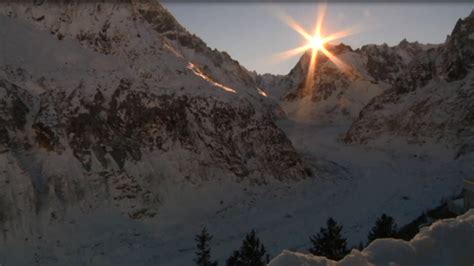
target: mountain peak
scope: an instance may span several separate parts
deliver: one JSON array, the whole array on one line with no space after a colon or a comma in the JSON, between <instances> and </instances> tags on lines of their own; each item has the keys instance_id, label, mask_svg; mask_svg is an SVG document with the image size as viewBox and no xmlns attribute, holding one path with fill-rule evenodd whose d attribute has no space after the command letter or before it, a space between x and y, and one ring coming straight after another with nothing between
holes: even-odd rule
<instances>
[{"instance_id":1,"label":"mountain peak","mask_svg":"<svg viewBox=\"0 0 474 266\"><path fill-rule=\"evenodd\" d=\"M445 62L444 67L443 65L448 80L456 80L464 78L474 61L474 16L472 11L469 16L463 19L458 20L451 34L446 41L443 57Z\"/></svg>"},{"instance_id":2,"label":"mountain peak","mask_svg":"<svg viewBox=\"0 0 474 266\"><path fill-rule=\"evenodd\" d=\"M13 169L12 175L18 173L30 193L26 198L16 186L2 187L3 203L9 205L14 215L8 216L8 221L23 221L41 212L50 218L49 211L61 217L63 209L49 209L50 206L69 206L83 202L91 208L98 208L109 204L133 219L150 218L155 216L162 182L184 183L226 178L262 184L271 180L299 179L310 175L300 157L285 134L274 124L273 117L274 107L265 94L260 92L245 69L227 55L210 49L198 37L187 32L166 9L156 2L151 1L124 1L70 2L38 1L34 4L21 1L0 3L0 23L4 40L0 44L0 94L3 101L0 106L0 136L0 153L11 152L14 161L21 152L21 161L34 161L34 167L25 167L19 162ZM26 232L34 224L24 224ZM47 190L54 185L59 190ZM55 192L61 190L61 196Z\"/></svg>"},{"instance_id":3,"label":"mountain peak","mask_svg":"<svg viewBox=\"0 0 474 266\"><path fill-rule=\"evenodd\" d=\"M458 34L468 32L472 32L472 27L474 24L474 9L469 13L471 14L463 19L461 18L460 17L456 23L451 35L452 36L458 33Z\"/></svg>"},{"instance_id":4,"label":"mountain peak","mask_svg":"<svg viewBox=\"0 0 474 266\"><path fill-rule=\"evenodd\" d=\"M400 41L398 45L401 46L405 46L409 44L409 43L405 37L404 39Z\"/></svg>"},{"instance_id":5,"label":"mountain peak","mask_svg":"<svg viewBox=\"0 0 474 266\"><path fill-rule=\"evenodd\" d=\"M171 14L169 11L156 1L152 0L131 0L131 4L146 21L152 25L157 32L163 33L169 31L186 31Z\"/></svg>"}]
</instances>

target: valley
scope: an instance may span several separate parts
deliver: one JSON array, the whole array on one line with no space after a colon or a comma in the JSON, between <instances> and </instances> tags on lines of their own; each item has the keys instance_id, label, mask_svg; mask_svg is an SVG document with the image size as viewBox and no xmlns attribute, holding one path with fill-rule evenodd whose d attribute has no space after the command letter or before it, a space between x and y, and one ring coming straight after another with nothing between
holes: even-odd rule
<instances>
[{"instance_id":1,"label":"valley","mask_svg":"<svg viewBox=\"0 0 474 266\"><path fill-rule=\"evenodd\" d=\"M353 68L344 72L323 55L318 63L311 88L304 87L308 74L309 54L305 52L288 75L259 74L249 71L226 53L210 48L197 36L188 32L159 2L149 0L105 4L72 2L57 5L48 1L36 4L8 3L0 11L1 35L4 41L0 43L0 227L0 265L191 265L195 250L194 236L205 226L212 235L212 256L222 265L253 228L273 258L284 250L303 251L310 247L309 239L331 216L340 224L351 248L364 240L375 220L383 213L393 216L400 227L424 212L461 193L463 179L473 177L474 169L474 73L474 12L459 20L444 44L428 45L403 40L397 45L367 45L354 49L344 44L328 45L328 49Z\"/></svg>"}]
</instances>

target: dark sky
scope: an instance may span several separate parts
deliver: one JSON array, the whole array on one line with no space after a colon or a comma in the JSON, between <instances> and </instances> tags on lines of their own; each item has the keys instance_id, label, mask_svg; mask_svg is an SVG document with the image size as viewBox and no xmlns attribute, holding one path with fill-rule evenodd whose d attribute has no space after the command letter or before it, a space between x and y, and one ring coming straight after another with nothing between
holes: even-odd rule
<instances>
[{"instance_id":1,"label":"dark sky","mask_svg":"<svg viewBox=\"0 0 474 266\"><path fill-rule=\"evenodd\" d=\"M278 12L283 11L291 16L308 30L313 27L317 14L319 3L216 3L166 2L165 5L183 26L203 39L210 47L226 51L248 69L263 73L285 74L293 67L299 56L283 61L275 60L275 55L286 50L297 47L304 43L304 39L277 16ZM357 33L336 41L348 44L355 48L368 43L396 45L405 37L408 41L418 41L422 43L442 43L453 28L458 19L468 16L474 7L473 3L457 3L453 4L443 3L419 3L415 4L393 3L380 4L370 3L335 3L328 4L324 27L325 31L329 33L355 26L361 30Z\"/></svg>"}]
</instances>

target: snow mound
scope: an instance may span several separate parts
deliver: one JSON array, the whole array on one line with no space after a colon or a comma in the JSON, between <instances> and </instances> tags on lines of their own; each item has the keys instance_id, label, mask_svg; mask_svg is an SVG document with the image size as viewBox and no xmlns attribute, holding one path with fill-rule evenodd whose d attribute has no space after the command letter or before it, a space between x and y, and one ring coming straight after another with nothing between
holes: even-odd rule
<instances>
[{"instance_id":1,"label":"snow mound","mask_svg":"<svg viewBox=\"0 0 474 266\"><path fill-rule=\"evenodd\" d=\"M338 262L322 257L288 251L284 251L270 262L269 266L294 266L299 265L310 266L329 265L333 266L340 265L471 265L474 261L474 224L474 208L468 212L456 218L442 220L435 223L429 227L423 229L409 242L396 239L380 239L373 242L366 248L362 251L354 250L342 260Z\"/></svg>"}]
</instances>

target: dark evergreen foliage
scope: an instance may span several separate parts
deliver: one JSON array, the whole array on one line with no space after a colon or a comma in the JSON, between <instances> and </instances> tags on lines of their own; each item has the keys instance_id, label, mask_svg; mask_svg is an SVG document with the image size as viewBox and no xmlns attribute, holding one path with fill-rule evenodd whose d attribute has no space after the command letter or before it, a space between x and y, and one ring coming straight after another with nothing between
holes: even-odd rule
<instances>
[{"instance_id":1,"label":"dark evergreen foliage","mask_svg":"<svg viewBox=\"0 0 474 266\"><path fill-rule=\"evenodd\" d=\"M394 217L389 216L385 214L381 214L383 215L379 218L378 218L374 226L368 236L368 241L369 243L376 239L381 238L396 238L397 234L397 226L393 218Z\"/></svg>"},{"instance_id":2,"label":"dark evergreen foliage","mask_svg":"<svg viewBox=\"0 0 474 266\"><path fill-rule=\"evenodd\" d=\"M232 255L228 258L227 262L227 266L263 266L269 263L269 257L264 246L260 241L256 235L253 229L249 234L247 234L241 245L240 250L234 251Z\"/></svg>"},{"instance_id":3,"label":"dark evergreen foliage","mask_svg":"<svg viewBox=\"0 0 474 266\"><path fill-rule=\"evenodd\" d=\"M200 234L196 235L195 239L197 243L196 246L197 250L195 254L196 254L196 259L195 257L194 261L198 266L217 266L217 262L213 261L211 261L210 250L209 242L212 240L213 236L212 236L208 233L206 228L204 227L201 232Z\"/></svg>"},{"instance_id":4,"label":"dark evergreen foliage","mask_svg":"<svg viewBox=\"0 0 474 266\"><path fill-rule=\"evenodd\" d=\"M343 258L348 252L347 247L347 243L346 239L341 236L342 226L338 225L334 219L330 218L327 221L327 228L321 228L319 233L315 236L309 237L313 247L308 250L313 254L319 256L324 256L330 259L335 260L339 260Z\"/></svg>"}]
</instances>

